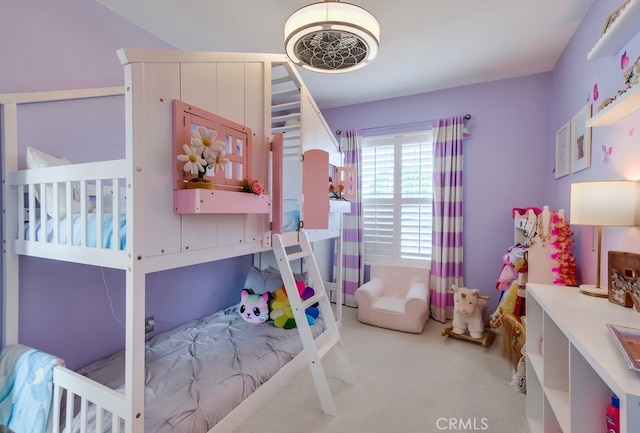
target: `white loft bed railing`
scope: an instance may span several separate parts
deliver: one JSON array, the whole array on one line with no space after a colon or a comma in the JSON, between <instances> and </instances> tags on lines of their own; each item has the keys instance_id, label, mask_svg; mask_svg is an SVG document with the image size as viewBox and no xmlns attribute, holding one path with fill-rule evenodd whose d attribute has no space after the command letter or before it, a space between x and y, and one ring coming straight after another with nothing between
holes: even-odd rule
<instances>
[{"instance_id":1,"label":"white loft bed railing","mask_svg":"<svg viewBox=\"0 0 640 433\"><path fill-rule=\"evenodd\" d=\"M127 160L114 160L94 163L76 164L64 166L15 171L7 174L7 187L16 191L9 194L14 196L16 209L20 209L24 204L25 192L27 196L26 214L30 221L17 217L15 223L17 227L14 233L8 233L7 241L12 242L15 253L25 255L123 269L127 266L126 260L126 252L118 248L120 244L120 224L116 224L120 212L127 209L120 209L120 189L115 187L109 214L117 216L112 219L111 239L103 239L103 223L105 215L102 196L91 191L102 191L105 184L118 185L126 180ZM72 182L80 184L80 214L72 214L71 206L72 198ZM40 194L40 207L36 207L35 190L42 191L51 189L54 203L47 203L47 194ZM58 185L63 185L66 192L66 209L59 209L58 193ZM53 209L52 215L48 217L44 211L50 205ZM89 213L93 203L87 203L91 198L95 199L95 210ZM89 215L95 224L92 231L89 227ZM59 218L61 210L70 217ZM102 247L106 242L111 248Z\"/></svg>"},{"instance_id":2,"label":"white loft bed railing","mask_svg":"<svg viewBox=\"0 0 640 433\"><path fill-rule=\"evenodd\" d=\"M18 315L19 287L18 272L6 272L7 269L18 269L20 255L32 256L121 269L126 269L131 262L128 252L119 248L120 224L114 223L110 249L103 247L102 221L105 214L104 204L110 205L113 215L126 214L127 210L120 200L125 191L126 180L131 170L131 161L115 160L33 169L18 169L18 107L26 104L124 95L124 86L115 87L11 94L0 94L1 136L4 186L2 195L4 252L3 345L18 343ZM54 370L54 385L53 432L59 432L62 425L70 431L74 416L74 410L66 411L65 419L61 420L62 407L71 408L78 407L79 419L85 422L88 417L95 416L99 419L112 419L112 432L120 431L123 420L132 418L130 400L124 395L88 379L62 366L56 366ZM80 214L75 218L60 218L61 212L71 216L72 183L80 186ZM89 197L95 201L95 232L91 234L88 226ZM42 236L36 240L38 234L45 234L36 230L37 222L48 222L52 228L52 237ZM65 191L66 209L59 209L59 191ZM79 235L77 239L72 235L72 219L77 219ZM52 203L47 204L47 188L52 192ZM103 204L103 194L110 192L112 196ZM34 193L41 190L38 208ZM95 241L92 246L88 241L91 236ZM60 232L69 233L64 240ZM50 216L43 210L53 209Z\"/></svg>"}]
</instances>

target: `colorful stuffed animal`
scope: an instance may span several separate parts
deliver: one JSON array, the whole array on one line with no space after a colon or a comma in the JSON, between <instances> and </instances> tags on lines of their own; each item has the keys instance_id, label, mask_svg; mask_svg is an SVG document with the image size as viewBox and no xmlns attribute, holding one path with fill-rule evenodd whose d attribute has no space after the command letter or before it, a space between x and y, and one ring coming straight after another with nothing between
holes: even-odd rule
<instances>
[{"instance_id":1,"label":"colorful stuffed animal","mask_svg":"<svg viewBox=\"0 0 640 433\"><path fill-rule=\"evenodd\" d=\"M296 327L296 325L293 312L284 286L274 292L270 305L271 312L270 317L274 322L274 326L286 329L291 329Z\"/></svg>"},{"instance_id":2,"label":"colorful stuffed animal","mask_svg":"<svg viewBox=\"0 0 640 433\"><path fill-rule=\"evenodd\" d=\"M480 296L478 289L469 289L453 285L452 290L454 297L454 315L452 325L452 332L456 334L464 334L468 329L469 335L473 338L482 338L484 334L484 330L488 317L486 313L486 297Z\"/></svg>"},{"instance_id":3,"label":"colorful stuffed animal","mask_svg":"<svg viewBox=\"0 0 640 433\"><path fill-rule=\"evenodd\" d=\"M243 289L241 292L241 299L239 311L241 318L249 323L257 324L266 322L269 318L270 309L269 308L271 295L268 291L262 294L256 294L250 289Z\"/></svg>"},{"instance_id":4,"label":"colorful stuffed animal","mask_svg":"<svg viewBox=\"0 0 640 433\"><path fill-rule=\"evenodd\" d=\"M292 308L284 286L283 286L274 293L270 306L271 312L270 317L274 322L274 326L286 329L296 328L296 324ZM311 287L307 287L303 282L296 281L296 285L302 301L311 298L315 292ZM310 306L305 311L307 321L311 326L319 316L319 309L315 306Z\"/></svg>"}]
</instances>

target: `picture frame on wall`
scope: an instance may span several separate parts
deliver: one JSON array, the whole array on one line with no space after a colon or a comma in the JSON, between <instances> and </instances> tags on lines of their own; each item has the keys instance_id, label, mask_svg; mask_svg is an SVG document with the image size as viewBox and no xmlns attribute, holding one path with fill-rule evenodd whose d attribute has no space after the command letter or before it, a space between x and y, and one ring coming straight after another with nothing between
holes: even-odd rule
<instances>
[{"instance_id":1,"label":"picture frame on wall","mask_svg":"<svg viewBox=\"0 0 640 433\"><path fill-rule=\"evenodd\" d=\"M573 173L591 167L591 128L587 127L586 123L591 117L592 109L592 105L589 103L578 112L570 121L570 141L571 171Z\"/></svg>"},{"instance_id":2,"label":"picture frame on wall","mask_svg":"<svg viewBox=\"0 0 640 433\"><path fill-rule=\"evenodd\" d=\"M569 174L571 169L570 148L570 122L566 122L556 133L555 140L555 179L560 178Z\"/></svg>"}]
</instances>

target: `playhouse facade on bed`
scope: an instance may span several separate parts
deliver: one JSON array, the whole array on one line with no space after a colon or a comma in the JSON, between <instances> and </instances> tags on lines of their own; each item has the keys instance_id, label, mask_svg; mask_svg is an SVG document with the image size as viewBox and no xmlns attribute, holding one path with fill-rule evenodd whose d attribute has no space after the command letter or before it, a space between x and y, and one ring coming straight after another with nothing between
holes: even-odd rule
<instances>
[{"instance_id":1,"label":"playhouse facade on bed","mask_svg":"<svg viewBox=\"0 0 640 433\"><path fill-rule=\"evenodd\" d=\"M19 254L125 270L126 276L126 313L125 386L123 394L100 385L63 367L54 370L55 403L66 394L66 407L72 407L74 398L80 397L83 410L91 402L113 417L114 432L123 422L126 432L144 432L145 376L145 338L143 325L145 316L145 276L149 273L264 251L271 249L272 222L282 217L283 197L298 197L298 203L304 202L301 153L312 148L327 152L329 164L341 165L341 154L315 104L291 63L282 55L124 49L117 52L125 71L125 88L92 89L66 92L50 92L16 95L0 95L2 106L3 188L4 286L4 344L18 343ZM250 129L250 176L263 182L270 194L261 198L233 190L219 199L229 201L230 209L235 200L255 199L267 200L271 210L266 213L262 202L255 212L205 210L199 213L179 211L173 192L179 188L174 177L177 157L174 145L173 102L177 100L215 114ZM125 159L22 170L18 166L18 156L25 150L18 145L17 106L24 102L110 96L124 92L126 132ZM79 235L62 238L61 233L73 232L70 204L63 213L58 204L62 195L69 204L76 185L80 192ZM40 209L35 200L35 191L52 191L54 211L43 226L51 225L51 236L47 238L35 223L46 217L41 210L48 194L40 194ZM317 226L316 238L338 236L337 228L329 229L329 212ZM103 222L108 214L123 215L126 225L114 224L108 235L103 235ZM284 133L284 150L271 151L273 133ZM124 231L125 244L111 241L106 249L103 236L119 239L119 229ZM95 217L97 238L89 242L89 222ZM88 201L92 194L95 204L94 216L88 217ZM54 411L54 430L60 423L60 409L57 405ZM284 159L284 170L274 161L274 154ZM112 192L107 203L101 199L105 189ZM22 203L26 195L28 217L24 216ZM72 414L69 410L65 425L71 425ZM325 176L321 181L327 202Z\"/></svg>"}]
</instances>

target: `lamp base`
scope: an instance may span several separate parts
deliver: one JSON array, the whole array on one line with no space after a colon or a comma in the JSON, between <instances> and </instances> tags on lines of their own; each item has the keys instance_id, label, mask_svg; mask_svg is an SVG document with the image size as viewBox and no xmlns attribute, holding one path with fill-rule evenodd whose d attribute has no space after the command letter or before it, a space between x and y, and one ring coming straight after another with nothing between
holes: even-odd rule
<instances>
[{"instance_id":1,"label":"lamp base","mask_svg":"<svg viewBox=\"0 0 640 433\"><path fill-rule=\"evenodd\" d=\"M605 298L608 298L608 288L598 287L594 285L580 285L579 289L580 293L590 296Z\"/></svg>"}]
</instances>

